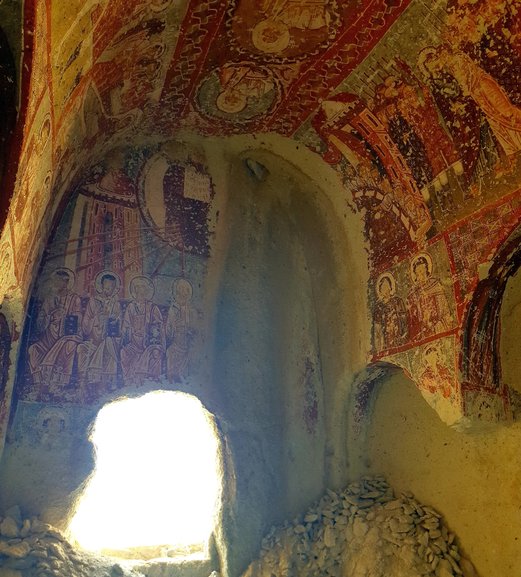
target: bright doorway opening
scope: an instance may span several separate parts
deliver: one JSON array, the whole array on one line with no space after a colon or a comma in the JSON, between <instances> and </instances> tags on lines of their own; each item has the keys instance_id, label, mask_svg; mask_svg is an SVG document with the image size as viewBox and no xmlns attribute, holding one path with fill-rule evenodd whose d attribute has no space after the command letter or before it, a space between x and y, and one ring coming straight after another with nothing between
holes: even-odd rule
<instances>
[{"instance_id":1,"label":"bright doorway opening","mask_svg":"<svg viewBox=\"0 0 521 577\"><path fill-rule=\"evenodd\" d=\"M119 400L104 406L99 412L90 437L96 449L96 468L80 500L69 526L70 535L83 549L134 559L150 559L159 557L190 558L208 558L208 547L218 509L222 484L219 462L219 443L214 422L197 398L180 392L155 391L138 398Z\"/></svg>"}]
</instances>

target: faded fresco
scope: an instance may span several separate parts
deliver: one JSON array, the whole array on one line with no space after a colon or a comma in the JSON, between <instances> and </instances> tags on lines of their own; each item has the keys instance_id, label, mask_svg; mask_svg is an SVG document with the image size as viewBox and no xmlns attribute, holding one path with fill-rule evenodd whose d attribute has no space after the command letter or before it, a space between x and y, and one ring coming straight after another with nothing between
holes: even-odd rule
<instances>
[{"instance_id":1,"label":"faded fresco","mask_svg":"<svg viewBox=\"0 0 521 577\"><path fill-rule=\"evenodd\" d=\"M284 0L265 0L258 2L240 0L237 4L231 24L231 29L238 43L249 51L265 59L266 55L275 57L296 58L318 50L327 45L329 40L334 37L339 25L338 3L330 0Z\"/></svg>"},{"instance_id":2,"label":"faded fresco","mask_svg":"<svg viewBox=\"0 0 521 577\"><path fill-rule=\"evenodd\" d=\"M458 326L456 314L456 305L447 251L443 243L435 243L426 250L417 254L409 261L408 259L379 275L374 284L373 348L377 356L385 355L387 352L406 347L413 343L423 342L433 337L449 333Z\"/></svg>"},{"instance_id":3,"label":"faded fresco","mask_svg":"<svg viewBox=\"0 0 521 577\"><path fill-rule=\"evenodd\" d=\"M17 388L22 401L90 403L105 395L142 386L148 381L165 382L173 386L189 377L197 361L197 350L202 338L202 287L208 255L209 211L213 195L213 184L204 166L187 158L174 158L159 150L119 148L107 155L103 162L90 170L74 192L50 242L30 304L31 322L22 349Z\"/></svg>"},{"instance_id":4,"label":"faded fresco","mask_svg":"<svg viewBox=\"0 0 521 577\"><path fill-rule=\"evenodd\" d=\"M5 272L7 285L28 286L38 253L48 236L52 214L46 210L52 196L55 208L73 186L75 191L55 231L31 300L32 322L27 334L23 382L24 396L36 382L39 397L92 398L115 386L149 378L182 378L191 363L181 360L193 337L172 336L172 326L190 326L199 315L200 264L210 256L208 222L213 191L200 160L171 157L159 148L136 152L114 148L116 142L128 144L141 135L168 139L179 130L212 136L275 133L294 139L336 170L344 184L344 200L363 220L370 264L369 295L373 333L367 362L385 361L408 367L405 357L424 358L407 369L426 395L440 381L432 398L459 406L458 395L448 394L446 365L460 381L464 328L475 293L499 248L519 222L521 179L521 50L518 0L426 3L415 0L287 0L131 1L74 1L67 16L56 2L26 2L26 20L34 23L25 63L31 79L24 92L19 166L6 228L2 237L2 258L13 263L15 275ZM48 287L53 287L63 319L51 321ZM112 150L89 174L78 177L92 162L93 150ZM492 383L487 402L496 415L494 392L501 383ZM465 384L466 390L477 390L479 383ZM465 406L478 406L482 401L471 399ZM439 346L424 351L431 341Z\"/></svg>"},{"instance_id":5,"label":"faded fresco","mask_svg":"<svg viewBox=\"0 0 521 577\"><path fill-rule=\"evenodd\" d=\"M365 61L326 99L299 135L342 173L356 210L363 212L373 271L369 291L373 314L373 360L388 360L404 368L426 396L434 396L430 404L451 406L455 417L462 406L471 413L478 404L492 420L509 412L501 383L485 393L486 401L479 400L479 384L465 385L466 399L461 399L459 364L462 344L458 339L474 290L485 274L497 249L519 222L521 107L518 78L520 59L516 3L495 4L481 3L450 3L445 10L412 3L408 11L411 21L428 21L432 25L427 33L416 32L399 21Z\"/></svg>"},{"instance_id":6,"label":"faded fresco","mask_svg":"<svg viewBox=\"0 0 521 577\"><path fill-rule=\"evenodd\" d=\"M457 338L455 334L433 339L420 346L410 348L402 352L389 355L388 360L402 369L416 384L422 394L433 408L449 422L456 422L461 416L463 397L460 383L458 379L457 359L455 353L457 346Z\"/></svg>"},{"instance_id":7,"label":"faded fresco","mask_svg":"<svg viewBox=\"0 0 521 577\"><path fill-rule=\"evenodd\" d=\"M12 387L9 386L9 370L11 366L10 356L12 351L12 347L13 341L17 339L18 335L13 333L13 325L2 311L0 314L0 445L3 450L4 442L9 421L12 391Z\"/></svg>"}]
</instances>

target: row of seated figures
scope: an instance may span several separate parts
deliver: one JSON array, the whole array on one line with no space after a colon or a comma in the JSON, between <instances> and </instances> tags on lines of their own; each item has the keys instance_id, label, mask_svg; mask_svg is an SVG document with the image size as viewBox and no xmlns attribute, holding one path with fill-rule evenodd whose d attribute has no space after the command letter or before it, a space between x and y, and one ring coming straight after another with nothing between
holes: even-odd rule
<instances>
[{"instance_id":1,"label":"row of seated figures","mask_svg":"<svg viewBox=\"0 0 521 577\"><path fill-rule=\"evenodd\" d=\"M160 306L152 301L155 289L152 280L145 276L134 277L129 286L131 299L118 299L120 284L118 274L104 270L96 279L96 294L82 299L73 289L74 274L70 269L58 268L52 273L52 288L41 302L28 349L28 363L32 379L32 396L40 400L71 397L87 400L104 392L131 385L141 385L147 379L156 380L165 375L171 381L181 380L186 374L190 361L190 352L195 336L194 324L196 313L192 305L192 285L184 278L176 279L172 285L172 301L170 306Z\"/></svg>"}]
</instances>

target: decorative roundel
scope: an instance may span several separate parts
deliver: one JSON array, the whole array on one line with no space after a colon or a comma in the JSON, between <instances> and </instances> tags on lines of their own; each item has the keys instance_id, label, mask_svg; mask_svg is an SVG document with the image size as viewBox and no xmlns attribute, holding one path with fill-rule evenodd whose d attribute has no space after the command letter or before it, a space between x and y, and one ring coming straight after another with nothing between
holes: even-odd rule
<instances>
[{"instance_id":1,"label":"decorative roundel","mask_svg":"<svg viewBox=\"0 0 521 577\"><path fill-rule=\"evenodd\" d=\"M259 65L254 62L240 62L238 63L230 63L214 70L202 81L197 91L196 106L204 115L236 123L246 123L267 113L281 99L281 82L269 67Z\"/></svg>"},{"instance_id":2,"label":"decorative roundel","mask_svg":"<svg viewBox=\"0 0 521 577\"><path fill-rule=\"evenodd\" d=\"M288 63L298 61L320 53L331 45L339 30L341 21L337 0L262 0L233 0L229 11L228 28L229 44L237 53L259 62Z\"/></svg>"}]
</instances>

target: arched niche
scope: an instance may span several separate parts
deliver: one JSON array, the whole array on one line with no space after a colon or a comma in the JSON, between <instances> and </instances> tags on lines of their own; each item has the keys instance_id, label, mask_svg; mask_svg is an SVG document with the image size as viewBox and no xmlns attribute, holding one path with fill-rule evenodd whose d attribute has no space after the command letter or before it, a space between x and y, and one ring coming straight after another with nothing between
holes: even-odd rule
<instances>
[{"instance_id":1,"label":"arched niche","mask_svg":"<svg viewBox=\"0 0 521 577\"><path fill-rule=\"evenodd\" d=\"M510 575L513 567L518 567L519 551L518 539L520 494L517 477L521 462L519 447L521 440L521 423L515 422L509 427L497 427L469 432L458 431L442 422L434 409L426 403L416 385L401 371L393 371L383 375L374 390L370 411L364 421L358 449L362 457L356 476L383 474L397 493L409 491L420 501L433 507L444 517L450 530L457 535L461 543L461 553L471 559L478 575Z\"/></svg>"},{"instance_id":2,"label":"arched niche","mask_svg":"<svg viewBox=\"0 0 521 577\"><path fill-rule=\"evenodd\" d=\"M19 350L7 446L0 471L0 506L17 503L29 514L45 514L49 521L61 524L64 499L83 481L91 466L90 451L85 441L94 410L107 400L149 389L181 390L195 394L207 404L209 380L205 377L205 278L208 259L207 242L210 233L205 224L213 194L211 179L199 148L165 147L155 142L145 145L118 147L99 157L97 162L75 177L74 185L53 208L54 226L48 238L41 239L46 249L40 264L27 274L34 279L24 317L25 324ZM176 201L168 231L147 217L146 211L152 202L164 203L168 192ZM191 203L202 207L193 226L185 226L179 239L173 233L177 216ZM166 158L166 169L151 183L145 178L155 158ZM171 175L182 173L181 186Z\"/></svg>"},{"instance_id":3,"label":"arched niche","mask_svg":"<svg viewBox=\"0 0 521 577\"><path fill-rule=\"evenodd\" d=\"M521 352L519 346L521 335L521 276L517 269L508 280L505 289L500 311L500 321L499 354L501 362L501 373L503 382L516 392L518 397L521 395L521 383L520 374Z\"/></svg>"},{"instance_id":4,"label":"arched niche","mask_svg":"<svg viewBox=\"0 0 521 577\"><path fill-rule=\"evenodd\" d=\"M224 238L215 311L213 366L214 383L219 396L219 413L223 416L236 467L236 505L223 527L232 555L228 561L229 574L239 574L258 549L262 537L271 525L292 517L311 503L326 487L346 482L346 443L337 433L343 422L343 399L349 386L360 336L367 321L362 297L357 302L356 268L367 256L349 243L343 214L338 215L332 198L339 191L323 190L314 178L286 159L272 152L258 148L237 155L231 162L227 180L228 201L216 235Z\"/></svg>"},{"instance_id":5,"label":"arched niche","mask_svg":"<svg viewBox=\"0 0 521 577\"><path fill-rule=\"evenodd\" d=\"M223 433L224 479L222 521L216 528L216 540L220 547L223 574L238 575L251 559L269 526L303 509L329 486L342 486L347 478L345 441L338 432L344 421L345 397L354 373L364 365L369 345L365 284L367 265L361 222L350 212L339 176L315 155L281 137L265 137L266 149L260 149L254 138L191 140L181 143L156 143L111 151L75 180L75 187L65 195L54 218L56 223L36 278L22 341L9 442L0 473L0 506L18 504L31 515L45 511L45 519L61 525L64 504L94 467L87 430L100 406L120 394L131 395L151 387L186 391L196 395L216 418ZM29 348L40 342L41 334L34 330L45 300L57 290L53 278L58 270L64 272L62 284L77 295L82 318L87 315L90 301L106 289L122 308L121 334L125 313L135 296L134 278L143 277L144 290L154 284L151 300L167 323L179 277L190 281L197 348L192 350L189 375L169 374L166 357L159 375L139 373L139 383L127 383L121 366L106 374L101 386L95 386L96 362L80 372L78 353L89 353L87 332L64 335L73 345L71 371L44 371L43 388L35 373L48 362L29 363ZM192 200L210 199L207 245L191 243L197 253L184 252L176 234L165 235L166 211L149 210L151 199L145 187L163 186L170 166L183 168L197 186ZM124 242L128 242L129 254L124 276L106 261L117 262ZM124 233L114 236L109 229L122 217ZM97 258L104 270L91 270L87 254ZM215 187L215 195L200 193L208 178ZM24 467L37 472L18 485ZM114 322L107 337L122 339ZM115 280L102 276L116 271Z\"/></svg>"},{"instance_id":6,"label":"arched niche","mask_svg":"<svg viewBox=\"0 0 521 577\"><path fill-rule=\"evenodd\" d=\"M475 422L495 422L512 419L511 394L502 374L501 335L501 320L504 295L508 285L515 286L514 278L521 262L521 232L518 226L499 248L491 260L485 277L478 284L466 312L463 326L460 357L462 388L463 410L470 423ZM514 291L509 291L510 302Z\"/></svg>"}]
</instances>

